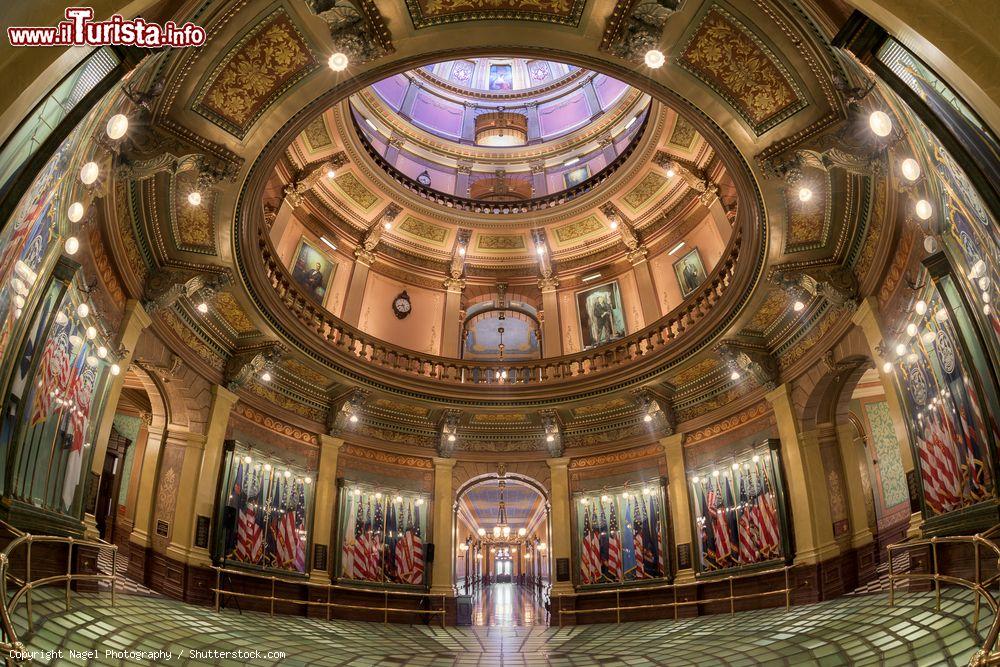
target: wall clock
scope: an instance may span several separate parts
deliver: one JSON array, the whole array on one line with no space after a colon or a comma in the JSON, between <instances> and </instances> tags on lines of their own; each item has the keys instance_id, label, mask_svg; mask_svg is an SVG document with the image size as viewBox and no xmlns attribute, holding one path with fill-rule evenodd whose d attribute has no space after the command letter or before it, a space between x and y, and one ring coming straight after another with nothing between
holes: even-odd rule
<instances>
[{"instance_id":1,"label":"wall clock","mask_svg":"<svg viewBox=\"0 0 1000 667\"><path fill-rule=\"evenodd\" d=\"M411 310L411 305L410 298L405 290L394 298L392 305L393 312L398 319L403 319L409 315Z\"/></svg>"}]
</instances>

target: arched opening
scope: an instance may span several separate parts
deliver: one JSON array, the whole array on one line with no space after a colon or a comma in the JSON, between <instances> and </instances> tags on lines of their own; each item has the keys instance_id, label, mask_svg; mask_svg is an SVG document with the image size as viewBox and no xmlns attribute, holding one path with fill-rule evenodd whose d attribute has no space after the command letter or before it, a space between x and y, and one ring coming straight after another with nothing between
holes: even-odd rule
<instances>
[{"instance_id":1,"label":"arched opening","mask_svg":"<svg viewBox=\"0 0 1000 667\"><path fill-rule=\"evenodd\" d=\"M544 600L550 582L548 548L550 529L549 503L544 488L534 480L521 475L507 474L502 468L498 473L481 476L470 481L458 491L455 508L455 587L460 595L469 596L471 605L471 624L479 626L525 626L548 624Z\"/></svg>"}]
</instances>

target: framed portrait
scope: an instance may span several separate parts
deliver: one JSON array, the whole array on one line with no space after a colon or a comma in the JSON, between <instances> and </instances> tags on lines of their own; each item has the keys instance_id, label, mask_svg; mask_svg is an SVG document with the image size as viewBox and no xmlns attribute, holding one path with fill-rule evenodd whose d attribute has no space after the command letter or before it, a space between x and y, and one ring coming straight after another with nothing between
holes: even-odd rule
<instances>
[{"instance_id":1,"label":"framed portrait","mask_svg":"<svg viewBox=\"0 0 1000 667\"><path fill-rule=\"evenodd\" d=\"M588 165L585 165L568 171L563 173L564 184L567 189L572 187L586 180L590 177L590 170Z\"/></svg>"},{"instance_id":2,"label":"framed portrait","mask_svg":"<svg viewBox=\"0 0 1000 667\"><path fill-rule=\"evenodd\" d=\"M685 298L693 292L703 283L706 278L706 273L697 248L694 248L684 255L673 264L673 266L682 297Z\"/></svg>"},{"instance_id":3,"label":"framed portrait","mask_svg":"<svg viewBox=\"0 0 1000 667\"><path fill-rule=\"evenodd\" d=\"M323 304L336 267L335 263L310 243L306 238L302 237L298 245L291 268L292 277L302 289L319 303Z\"/></svg>"},{"instance_id":4,"label":"framed portrait","mask_svg":"<svg viewBox=\"0 0 1000 667\"><path fill-rule=\"evenodd\" d=\"M512 66L509 64L491 64L489 70L489 80L488 82L490 91L508 91L513 90Z\"/></svg>"},{"instance_id":5,"label":"framed portrait","mask_svg":"<svg viewBox=\"0 0 1000 667\"><path fill-rule=\"evenodd\" d=\"M577 305L583 348L588 349L602 345L625 336L627 332L618 281L614 280L576 293Z\"/></svg>"}]
</instances>

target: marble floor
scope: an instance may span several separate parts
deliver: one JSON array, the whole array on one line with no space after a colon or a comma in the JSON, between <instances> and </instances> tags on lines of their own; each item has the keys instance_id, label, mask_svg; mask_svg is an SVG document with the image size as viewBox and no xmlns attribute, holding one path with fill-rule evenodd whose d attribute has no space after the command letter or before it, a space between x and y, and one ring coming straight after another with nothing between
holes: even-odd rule
<instances>
[{"instance_id":1,"label":"marble floor","mask_svg":"<svg viewBox=\"0 0 1000 667\"><path fill-rule=\"evenodd\" d=\"M548 624L548 613L542 605L538 594L532 589L512 583L497 583L477 590L473 596L473 625L487 627L516 627Z\"/></svg>"},{"instance_id":2,"label":"marble floor","mask_svg":"<svg viewBox=\"0 0 1000 667\"><path fill-rule=\"evenodd\" d=\"M760 611L683 620L555 628L541 626L446 628L319 620L224 611L217 615L211 608L195 607L163 598L123 594L112 609L107 593L74 596L73 608L66 612L59 591L43 590L35 594L35 634L21 634L38 665L118 665L151 664L216 665L220 664L376 666L485 666L630 667L688 665L965 665L977 642L970 627L971 595L959 590L946 590L940 612L935 611L931 593L901 593L896 606L889 608L884 594L844 597L828 602L785 610ZM170 652L171 659L151 654L155 651ZM984 632L990 619L982 620L979 632Z\"/></svg>"}]
</instances>

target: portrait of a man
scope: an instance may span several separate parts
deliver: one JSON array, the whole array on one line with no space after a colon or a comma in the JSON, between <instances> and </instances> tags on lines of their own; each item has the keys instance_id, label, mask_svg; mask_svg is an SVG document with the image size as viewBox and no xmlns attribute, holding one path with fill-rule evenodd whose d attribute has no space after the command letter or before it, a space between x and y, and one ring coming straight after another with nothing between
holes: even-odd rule
<instances>
[{"instance_id":1,"label":"portrait of a man","mask_svg":"<svg viewBox=\"0 0 1000 667\"><path fill-rule=\"evenodd\" d=\"M686 298L699 287L706 278L706 273L697 248L690 251L686 254L673 265L680 290L682 298Z\"/></svg>"},{"instance_id":2,"label":"portrait of a man","mask_svg":"<svg viewBox=\"0 0 1000 667\"><path fill-rule=\"evenodd\" d=\"M324 302L336 265L303 237L299 243L291 269L292 277L307 294L321 304Z\"/></svg>"},{"instance_id":3,"label":"portrait of a man","mask_svg":"<svg viewBox=\"0 0 1000 667\"><path fill-rule=\"evenodd\" d=\"M583 348L587 349L608 343L626 335L625 319L617 280L576 293Z\"/></svg>"}]
</instances>

